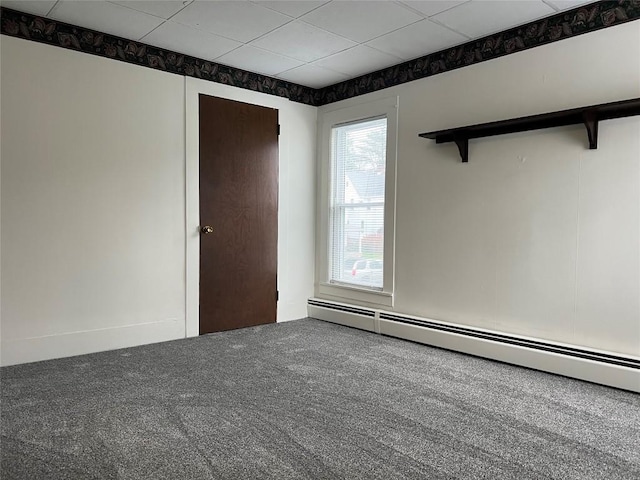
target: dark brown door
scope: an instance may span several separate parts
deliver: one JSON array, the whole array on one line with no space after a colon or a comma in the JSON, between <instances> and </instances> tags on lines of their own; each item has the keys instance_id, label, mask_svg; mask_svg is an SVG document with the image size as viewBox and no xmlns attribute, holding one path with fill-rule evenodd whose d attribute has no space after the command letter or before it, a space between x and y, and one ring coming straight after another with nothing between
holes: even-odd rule
<instances>
[{"instance_id":1,"label":"dark brown door","mask_svg":"<svg viewBox=\"0 0 640 480\"><path fill-rule=\"evenodd\" d=\"M277 210L278 188L278 110L204 95L199 95L200 203L200 334L215 332L275 322L277 301Z\"/></svg>"}]
</instances>

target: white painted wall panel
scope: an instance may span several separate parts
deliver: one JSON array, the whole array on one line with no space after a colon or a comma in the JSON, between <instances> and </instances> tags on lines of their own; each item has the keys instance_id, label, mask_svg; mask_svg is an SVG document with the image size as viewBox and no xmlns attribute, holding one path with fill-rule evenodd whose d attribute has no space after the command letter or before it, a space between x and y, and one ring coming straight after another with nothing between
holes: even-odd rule
<instances>
[{"instance_id":1,"label":"white painted wall panel","mask_svg":"<svg viewBox=\"0 0 640 480\"><path fill-rule=\"evenodd\" d=\"M3 363L49 358L184 336L185 313L184 258L184 108L183 81L180 77L4 36L1 61L2 117L2 217L2 323ZM103 343L83 344L86 332L109 329ZM72 336L75 348L59 352L57 336Z\"/></svg>"},{"instance_id":2,"label":"white painted wall panel","mask_svg":"<svg viewBox=\"0 0 640 480\"><path fill-rule=\"evenodd\" d=\"M578 236L577 292L575 335L577 342L591 345L596 344L605 349L626 351L640 355L640 188L640 123L635 119L620 119L602 123L600 127L602 138L616 146L616 155L596 156L593 151L584 151L581 161Z\"/></svg>"},{"instance_id":3,"label":"white painted wall panel","mask_svg":"<svg viewBox=\"0 0 640 480\"><path fill-rule=\"evenodd\" d=\"M640 171L640 117L601 122L598 150L589 150L584 127L573 126L473 140L469 144L469 164L462 164L455 144L436 145L434 141L419 138L417 133L640 97L640 22L631 22L319 108L319 119L324 113L394 95L400 96L397 183L396 279L394 308L397 312L633 355L640 355Z\"/></svg>"},{"instance_id":4,"label":"white painted wall panel","mask_svg":"<svg viewBox=\"0 0 640 480\"><path fill-rule=\"evenodd\" d=\"M177 76L97 57L3 36L1 44L2 131L1 182L1 312L2 364L12 364L156 342L198 333L198 260L197 103L198 92L278 108L282 127L280 139L279 205L278 322L306 316L306 299L313 295L315 220L315 162L316 108L272 96Z\"/></svg>"}]
</instances>

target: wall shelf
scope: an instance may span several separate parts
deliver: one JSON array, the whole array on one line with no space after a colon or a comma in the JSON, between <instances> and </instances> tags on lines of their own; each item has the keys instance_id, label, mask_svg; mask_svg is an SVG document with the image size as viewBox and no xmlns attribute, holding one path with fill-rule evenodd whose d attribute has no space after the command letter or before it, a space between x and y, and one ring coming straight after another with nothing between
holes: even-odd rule
<instances>
[{"instance_id":1,"label":"wall shelf","mask_svg":"<svg viewBox=\"0 0 640 480\"><path fill-rule=\"evenodd\" d=\"M420 137L434 139L437 144L453 142L458 146L462 162L468 162L468 143L469 139L564 126L576 124L584 124L587 132L590 149L597 149L599 121L630 116L640 115L640 98L627 100L572 109L505 120L443 130L430 132L420 133Z\"/></svg>"}]
</instances>

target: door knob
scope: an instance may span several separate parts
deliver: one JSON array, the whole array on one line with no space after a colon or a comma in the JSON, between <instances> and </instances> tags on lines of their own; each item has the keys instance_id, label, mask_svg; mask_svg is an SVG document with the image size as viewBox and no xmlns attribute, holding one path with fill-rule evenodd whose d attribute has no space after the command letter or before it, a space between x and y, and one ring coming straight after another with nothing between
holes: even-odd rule
<instances>
[{"instance_id":1,"label":"door knob","mask_svg":"<svg viewBox=\"0 0 640 480\"><path fill-rule=\"evenodd\" d=\"M204 226L200 228L200 232L203 234L208 234L213 233L213 228L210 226Z\"/></svg>"}]
</instances>

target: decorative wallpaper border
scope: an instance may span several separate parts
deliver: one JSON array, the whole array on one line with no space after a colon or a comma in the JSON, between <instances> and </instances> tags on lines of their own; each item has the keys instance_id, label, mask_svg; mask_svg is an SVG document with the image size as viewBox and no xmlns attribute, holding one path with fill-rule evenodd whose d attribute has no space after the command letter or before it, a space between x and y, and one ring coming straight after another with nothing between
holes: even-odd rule
<instances>
[{"instance_id":1,"label":"decorative wallpaper border","mask_svg":"<svg viewBox=\"0 0 640 480\"><path fill-rule=\"evenodd\" d=\"M180 75L198 78L245 89L286 98L295 102L313 105L317 91L312 88L299 85L282 80L205 60L100 32L1 7L0 11L2 20L0 33L12 36L108 58Z\"/></svg>"},{"instance_id":2,"label":"decorative wallpaper border","mask_svg":"<svg viewBox=\"0 0 640 480\"><path fill-rule=\"evenodd\" d=\"M640 0L615 0L613 1L601 1L556 14L546 18L431 54L330 86L323 88L316 92L315 105L323 105L384 89L415 80L435 75L539 46L631 21L640 19Z\"/></svg>"},{"instance_id":3,"label":"decorative wallpaper border","mask_svg":"<svg viewBox=\"0 0 640 480\"><path fill-rule=\"evenodd\" d=\"M0 33L121 61L171 73L192 77L286 98L292 101L315 106L320 106L424 78L597 30L640 19L640 0L612 0L593 3L567 11L518 27L412 60L320 89L314 89L264 75L254 73L84 28L1 7L1 26Z\"/></svg>"}]
</instances>

